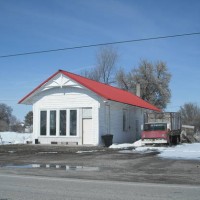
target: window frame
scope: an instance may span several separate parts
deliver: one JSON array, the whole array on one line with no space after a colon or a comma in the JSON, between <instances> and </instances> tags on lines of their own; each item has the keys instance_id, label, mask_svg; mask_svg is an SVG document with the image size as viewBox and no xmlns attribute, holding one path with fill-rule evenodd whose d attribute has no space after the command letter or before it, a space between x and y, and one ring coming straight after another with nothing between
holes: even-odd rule
<instances>
[{"instance_id":1,"label":"window frame","mask_svg":"<svg viewBox=\"0 0 200 200\"><path fill-rule=\"evenodd\" d=\"M71 138L75 137L79 137L80 133L79 134L80 124L80 108L62 108L56 109L52 108L50 109L41 109L39 112L40 115L39 120L40 118L39 125L39 131L40 137L71 137ZM70 111L72 110L76 110L76 135L70 135ZM66 111L66 135L60 135L60 120L61 122L60 115L60 111ZM55 117L56 121L56 131L54 135L51 135L51 128L50 115L51 111L56 111ZM46 112L46 134L41 135L41 112Z\"/></svg>"},{"instance_id":2,"label":"window frame","mask_svg":"<svg viewBox=\"0 0 200 200\"><path fill-rule=\"evenodd\" d=\"M51 109L53 110L49 110L49 135L52 136L56 136L57 134L57 122L58 124L57 120L58 122L57 117L57 110L53 109L55 110ZM54 119L53 124L53 128L52 130L51 128L52 118L50 117L52 117L51 113L53 113L53 121ZM52 131L53 130L53 133Z\"/></svg>"},{"instance_id":3,"label":"window frame","mask_svg":"<svg viewBox=\"0 0 200 200\"><path fill-rule=\"evenodd\" d=\"M67 136L67 130L68 126L67 122L68 118L67 113L67 109L60 109L59 112L59 137L63 137ZM62 134L61 136L61 111L65 111L65 134Z\"/></svg>"},{"instance_id":4,"label":"window frame","mask_svg":"<svg viewBox=\"0 0 200 200\"><path fill-rule=\"evenodd\" d=\"M39 125L40 131L40 136L47 136L48 130L48 125L47 127L48 121L48 115L47 110L40 110L40 119L39 117L40 121ZM45 119L46 117L45 122L45 134L42 134L42 126L41 121L42 123L42 112L45 112L46 114Z\"/></svg>"},{"instance_id":5,"label":"window frame","mask_svg":"<svg viewBox=\"0 0 200 200\"><path fill-rule=\"evenodd\" d=\"M68 120L69 124L69 128L68 135L70 137L77 137L78 131L78 114L77 109L69 109L68 113L69 111L69 122ZM72 128L71 123L71 111L76 111L76 128L75 126L76 130L76 135L71 135L71 126Z\"/></svg>"}]
</instances>

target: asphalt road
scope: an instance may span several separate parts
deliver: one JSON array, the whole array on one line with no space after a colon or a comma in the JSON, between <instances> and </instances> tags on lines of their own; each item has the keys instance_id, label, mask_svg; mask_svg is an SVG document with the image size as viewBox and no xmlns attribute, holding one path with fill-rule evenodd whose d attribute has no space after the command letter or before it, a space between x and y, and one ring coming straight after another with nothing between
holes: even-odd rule
<instances>
[{"instance_id":1,"label":"asphalt road","mask_svg":"<svg viewBox=\"0 0 200 200\"><path fill-rule=\"evenodd\" d=\"M199 200L200 196L200 186L177 185L161 184L139 183L122 182L108 181L86 180L73 179L48 177L26 176L12 175L0 173L0 200L36 200L40 199L45 200L57 200L61 199L74 200L103 200L101 199L110 200L122 200L120 199L132 200L136 199L139 200L168 200L166 199L175 200Z\"/></svg>"}]
</instances>

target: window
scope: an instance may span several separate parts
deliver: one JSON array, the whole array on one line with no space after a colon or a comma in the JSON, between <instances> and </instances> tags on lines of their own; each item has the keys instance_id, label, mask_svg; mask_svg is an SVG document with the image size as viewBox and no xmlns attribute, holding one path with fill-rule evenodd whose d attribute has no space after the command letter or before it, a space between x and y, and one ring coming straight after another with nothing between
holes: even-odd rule
<instances>
[{"instance_id":1,"label":"window","mask_svg":"<svg viewBox=\"0 0 200 200\"><path fill-rule=\"evenodd\" d=\"M92 118L92 108L83 108L82 113L82 118L84 119L88 119Z\"/></svg>"},{"instance_id":2,"label":"window","mask_svg":"<svg viewBox=\"0 0 200 200\"><path fill-rule=\"evenodd\" d=\"M46 135L46 133L47 127L46 129L47 125L47 111L41 111L40 114L40 135Z\"/></svg>"},{"instance_id":3,"label":"window","mask_svg":"<svg viewBox=\"0 0 200 200\"><path fill-rule=\"evenodd\" d=\"M165 123L150 123L152 124L148 123L150 124L145 124L144 127L144 131L154 131L158 130L162 131L167 130L167 124Z\"/></svg>"},{"instance_id":4,"label":"window","mask_svg":"<svg viewBox=\"0 0 200 200\"><path fill-rule=\"evenodd\" d=\"M123 109L123 131L127 131L128 129L128 111L125 109Z\"/></svg>"},{"instance_id":5,"label":"window","mask_svg":"<svg viewBox=\"0 0 200 200\"><path fill-rule=\"evenodd\" d=\"M67 114L66 110L60 110L60 135L62 136L66 136L66 114Z\"/></svg>"},{"instance_id":6,"label":"window","mask_svg":"<svg viewBox=\"0 0 200 200\"><path fill-rule=\"evenodd\" d=\"M52 111L50 111L50 135L56 135L56 111L54 110Z\"/></svg>"},{"instance_id":7,"label":"window","mask_svg":"<svg viewBox=\"0 0 200 200\"><path fill-rule=\"evenodd\" d=\"M78 120L78 110L74 109L64 109L60 110L51 110L41 111L40 114L40 135L47 136L45 135L52 136L68 136L66 137L73 136L77 136L78 134L78 124L77 126ZM91 117L91 110L87 108L87 112L85 109L85 117Z\"/></svg>"},{"instance_id":8,"label":"window","mask_svg":"<svg viewBox=\"0 0 200 200\"><path fill-rule=\"evenodd\" d=\"M77 110L70 110L70 136L76 136L77 134Z\"/></svg>"}]
</instances>

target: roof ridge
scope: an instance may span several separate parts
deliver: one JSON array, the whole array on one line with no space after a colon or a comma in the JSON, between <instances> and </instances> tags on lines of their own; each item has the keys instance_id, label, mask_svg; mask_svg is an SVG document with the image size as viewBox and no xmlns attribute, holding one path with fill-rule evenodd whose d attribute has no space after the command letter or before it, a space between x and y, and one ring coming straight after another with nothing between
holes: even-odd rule
<instances>
[{"instance_id":1,"label":"roof ridge","mask_svg":"<svg viewBox=\"0 0 200 200\"><path fill-rule=\"evenodd\" d=\"M158 111L160 111L160 109L148 102L139 97L135 94L117 87L113 86L103 83L93 80L77 74L60 69L59 70L43 82L28 94L22 99L18 102L21 103L26 99L32 95L40 88L44 85L50 80L58 74L62 74L75 81L100 96L109 100L131 105L148 109Z\"/></svg>"},{"instance_id":2,"label":"roof ridge","mask_svg":"<svg viewBox=\"0 0 200 200\"><path fill-rule=\"evenodd\" d=\"M133 94L134 95L139 98L140 98L140 97L133 93L128 91L115 86L100 82L86 77L78 74L73 73L68 71L63 70L59 70L57 71L69 73L73 75L81 77L87 79L91 81L93 81L106 86L111 87L112 87L121 91L122 91Z\"/></svg>"}]
</instances>

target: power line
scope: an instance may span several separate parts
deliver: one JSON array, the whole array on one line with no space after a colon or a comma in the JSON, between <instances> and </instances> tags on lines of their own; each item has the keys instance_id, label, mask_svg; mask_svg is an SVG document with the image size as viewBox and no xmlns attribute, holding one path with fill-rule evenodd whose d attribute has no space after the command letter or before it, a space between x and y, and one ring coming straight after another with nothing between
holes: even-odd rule
<instances>
[{"instance_id":1,"label":"power line","mask_svg":"<svg viewBox=\"0 0 200 200\"><path fill-rule=\"evenodd\" d=\"M137 42L147 41L151 40L155 40L171 38L180 37L196 35L200 35L200 32L196 32L192 33L188 33L172 35L165 36L161 36L145 38L136 39L120 41L113 42L101 43L95 44L85 45L70 47L54 49L45 50L37 51L28 52L12 54L5 55L1 55L0 58L14 57L18 56L22 56L35 54L39 54L53 52L69 50L79 49L83 48L87 48L101 46L111 45L118 44L128 43Z\"/></svg>"}]
</instances>

